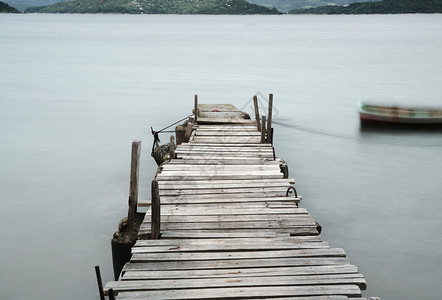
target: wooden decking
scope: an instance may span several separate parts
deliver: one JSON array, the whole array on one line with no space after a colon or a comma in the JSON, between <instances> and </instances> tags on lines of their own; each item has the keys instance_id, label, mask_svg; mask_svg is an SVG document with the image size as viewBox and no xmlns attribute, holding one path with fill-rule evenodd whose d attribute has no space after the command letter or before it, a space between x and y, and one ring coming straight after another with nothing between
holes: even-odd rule
<instances>
[{"instance_id":1,"label":"wooden decking","mask_svg":"<svg viewBox=\"0 0 442 300\"><path fill-rule=\"evenodd\" d=\"M138 240L132 251L132 258L124 268L120 280L107 283L105 290L113 289L119 299L305 299L312 300L361 298L361 292L366 286L364 278L349 261L343 249L330 247L318 233L316 224L305 208L297 207L301 199L292 195L286 196L287 189L294 183L293 179L285 178L280 167L280 160L274 157L274 151L271 144L261 144L261 133L257 130L255 121L240 119L233 117L211 117L200 112L201 116L190 141L177 147L176 158L165 164L157 177L161 202L161 240ZM148 235L151 228L150 207L140 230L140 236Z\"/></svg>"}]
</instances>

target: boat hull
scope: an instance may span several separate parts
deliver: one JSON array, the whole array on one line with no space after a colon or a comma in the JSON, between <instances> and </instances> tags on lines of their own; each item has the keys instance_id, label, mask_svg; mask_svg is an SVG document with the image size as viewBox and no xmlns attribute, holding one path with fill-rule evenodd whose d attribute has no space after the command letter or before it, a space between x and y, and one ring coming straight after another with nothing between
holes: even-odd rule
<instances>
[{"instance_id":1,"label":"boat hull","mask_svg":"<svg viewBox=\"0 0 442 300\"><path fill-rule=\"evenodd\" d=\"M433 109L411 108L407 108L380 106L374 105L360 104L359 111L359 115L361 123L379 123L402 124L422 124L426 125L435 124L442 124L442 109Z\"/></svg>"}]
</instances>

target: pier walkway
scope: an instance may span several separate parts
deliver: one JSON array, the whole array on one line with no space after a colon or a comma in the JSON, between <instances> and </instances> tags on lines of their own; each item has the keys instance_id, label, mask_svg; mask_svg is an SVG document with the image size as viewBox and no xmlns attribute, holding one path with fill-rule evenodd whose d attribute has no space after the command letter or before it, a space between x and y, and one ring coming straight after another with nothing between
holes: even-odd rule
<instances>
[{"instance_id":1,"label":"pier walkway","mask_svg":"<svg viewBox=\"0 0 442 300\"><path fill-rule=\"evenodd\" d=\"M105 288L106 292L112 289L118 299L300 299L310 300L329 299L340 300L356 298L361 299L361 292L366 286L365 279L350 262L343 249L331 247L321 239L315 222L305 208L298 207L301 198L292 192L287 195L288 190L294 183L294 179L285 177L281 169L282 161L276 157L271 143L261 143L261 135L255 120L240 119L238 110L231 106L220 106L200 105L198 118L189 141L178 146L175 151L175 157L161 167L161 171L156 177L161 205L161 239L139 239L133 248L130 262L125 265L119 281L109 282ZM149 235L152 227L150 206L140 230L140 237Z\"/></svg>"}]
</instances>

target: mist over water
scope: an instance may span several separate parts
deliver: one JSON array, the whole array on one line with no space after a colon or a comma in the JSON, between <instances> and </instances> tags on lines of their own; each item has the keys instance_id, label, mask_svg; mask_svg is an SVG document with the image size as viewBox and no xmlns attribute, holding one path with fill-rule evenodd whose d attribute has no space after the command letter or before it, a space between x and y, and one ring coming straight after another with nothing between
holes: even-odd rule
<instances>
[{"instance_id":1,"label":"mist over water","mask_svg":"<svg viewBox=\"0 0 442 300\"><path fill-rule=\"evenodd\" d=\"M438 299L441 276L441 204L442 134L440 130L360 130L356 105L360 100L391 104L442 105L442 30L442 15L330 16L179 16L85 15L1 15L0 20L0 224L2 240L0 244L0 291L3 299L99 299L93 266L100 264L104 282L112 280L110 238L127 211L131 141L142 139L140 198L148 200L156 166L150 155L150 126L160 129L191 113L194 94L198 94L201 103L231 103L252 113L251 98L255 93L274 94L275 146L277 155L288 162L290 173L303 200L301 204L323 227L323 239L335 247L345 248L349 258L366 277L368 286L365 296L378 296L384 299Z\"/></svg>"}]
</instances>

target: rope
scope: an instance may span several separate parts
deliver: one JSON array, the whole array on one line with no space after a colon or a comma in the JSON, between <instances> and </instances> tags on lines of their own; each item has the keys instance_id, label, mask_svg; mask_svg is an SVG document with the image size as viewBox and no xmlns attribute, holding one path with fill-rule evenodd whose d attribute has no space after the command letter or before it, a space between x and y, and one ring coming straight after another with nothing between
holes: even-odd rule
<instances>
[{"instance_id":1,"label":"rope","mask_svg":"<svg viewBox=\"0 0 442 300\"><path fill-rule=\"evenodd\" d=\"M160 133L164 131L166 129L183 121L193 115L189 115L185 117L166 127L156 132ZM173 131L168 131L171 132Z\"/></svg>"},{"instance_id":2,"label":"rope","mask_svg":"<svg viewBox=\"0 0 442 300\"><path fill-rule=\"evenodd\" d=\"M331 132L322 131L314 128L310 128L292 124L282 123L284 122L273 121L273 123L281 126L286 127L293 128L298 130L307 132L320 135L337 138L356 141L369 143L376 144L389 145L396 146L419 147L441 147L442 144L429 144L425 145L419 144L414 144L394 143L388 142L377 139L378 140L370 140L343 135Z\"/></svg>"},{"instance_id":3,"label":"rope","mask_svg":"<svg viewBox=\"0 0 442 300\"><path fill-rule=\"evenodd\" d=\"M170 128L170 127L179 123L185 120L191 116L192 115L189 115L185 117L162 129L158 131L153 130L152 126L151 128L151 132L154 138L151 155L153 158L154 154L154 150L158 147L160 142L161 142L158 135L160 133L171 133L176 131L170 130L166 131L166 129Z\"/></svg>"}]
</instances>

